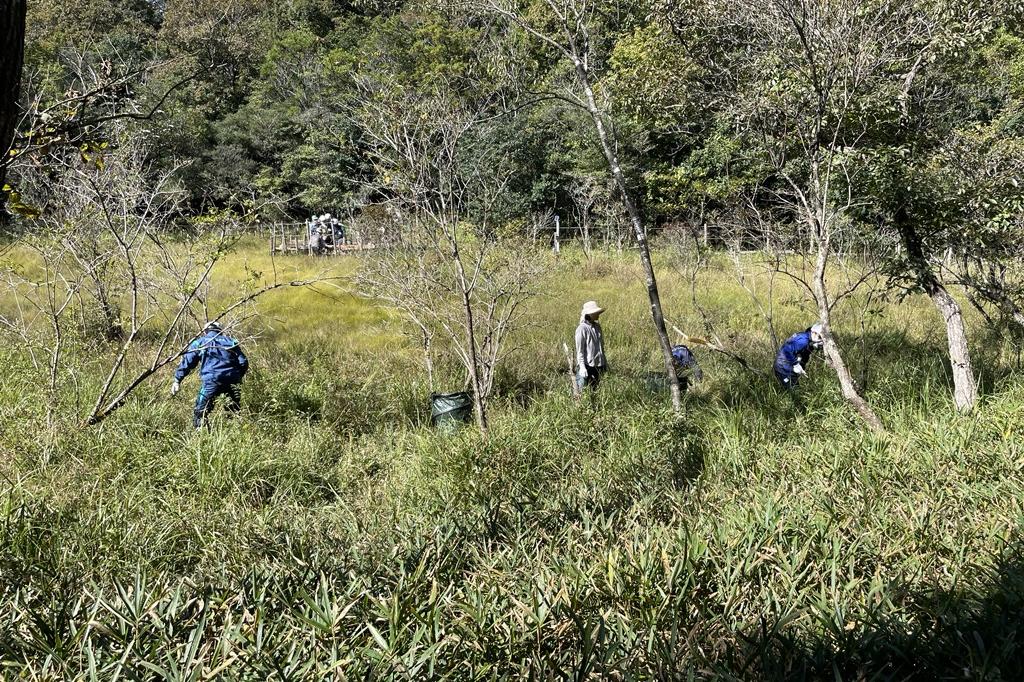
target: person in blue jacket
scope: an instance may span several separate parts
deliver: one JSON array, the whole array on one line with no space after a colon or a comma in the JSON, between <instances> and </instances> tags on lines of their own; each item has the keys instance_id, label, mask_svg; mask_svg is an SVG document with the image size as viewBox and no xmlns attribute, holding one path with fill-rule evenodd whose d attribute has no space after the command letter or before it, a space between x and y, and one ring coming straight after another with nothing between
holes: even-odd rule
<instances>
[{"instance_id":1,"label":"person in blue jacket","mask_svg":"<svg viewBox=\"0 0 1024 682\"><path fill-rule=\"evenodd\" d=\"M675 345L671 350L676 370L680 385L680 389L684 391L688 390L690 382L700 382L703 378L703 373L697 362L696 358L688 347L684 345Z\"/></svg>"},{"instance_id":2,"label":"person in blue jacket","mask_svg":"<svg viewBox=\"0 0 1024 682\"><path fill-rule=\"evenodd\" d=\"M203 329L199 336L189 345L175 373L171 391L172 397L180 391L180 383L198 366L201 384L194 408L194 426L197 430L202 427L217 398L221 395L226 395L228 399L227 409L234 414L240 411L241 383L248 369L248 361L237 340L225 334L218 322L210 322Z\"/></svg>"},{"instance_id":3,"label":"person in blue jacket","mask_svg":"<svg viewBox=\"0 0 1024 682\"><path fill-rule=\"evenodd\" d=\"M813 351L821 348L823 341L823 326L819 323L806 330L793 335L780 348L774 364L774 373L785 388L790 389L795 388L799 381L800 377L806 374L805 367L809 361Z\"/></svg>"}]
</instances>

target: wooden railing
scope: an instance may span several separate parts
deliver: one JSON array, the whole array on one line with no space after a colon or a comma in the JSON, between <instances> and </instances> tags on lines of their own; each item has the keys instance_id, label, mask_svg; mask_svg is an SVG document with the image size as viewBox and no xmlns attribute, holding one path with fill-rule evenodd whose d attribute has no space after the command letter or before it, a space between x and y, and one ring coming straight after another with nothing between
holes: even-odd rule
<instances>
[{"instance_id":1,"label":"wooden railing","mask_svg":"<svg viewBox=\"0 0 1024 682\"><path fill-rule=\"evenodd\" d=\"M323 256L340 255L351 252L372 249L374 244L364 242L359 232L343 229L339 239L332 239L329 235L325 236L322 248L318 250L315 246L307 225L302 223L268 225L264 227L269 233L269 248L271 254L303 254L313 256Z\"/></svg>"}]
</instances>

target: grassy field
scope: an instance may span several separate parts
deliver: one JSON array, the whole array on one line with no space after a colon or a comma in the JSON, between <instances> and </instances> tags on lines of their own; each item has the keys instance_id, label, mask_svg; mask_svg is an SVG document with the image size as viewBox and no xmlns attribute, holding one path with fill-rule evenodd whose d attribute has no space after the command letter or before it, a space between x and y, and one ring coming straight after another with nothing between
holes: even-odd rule
<instances>
[{"instance_id":1,"label":"grassy field","mask_svg":"<svg viewBox=\"0 0 1024 682\"><path fill-rule=\"evenodd\" d=\"M1024 672L1024 568L1020 531L1024 510L1024 387L1012 343L973 324L972 337L984 395L979 411L963 418L953 408L941 324L927 302L916 298L881 305L861 298L837 313L840 341L891 435L882 439L862 429L821 360L813 362L800 405L728 358L697 350L707 378L687 395L685 419L672 419L666 395L650 392L643 379L659 367L639 270L632 255L605 254L589 260L569 248L551 270L498 381L488 439L469 428L448 436L429 428L428 388L415 338L398 317L355 295L348 285L273 292L246 327L253 370L244 387L242 420L215 419L209 433L189 429L194 378L184 384L185 399L168 397L169 373L146 386L101 428L77 428L81 406L69 395L56 430L46 431L43 389L22 347L4 342L0 380L0 677L37 679L783 679L1020 679ZM725 343L767 372L774 352L765 321L723 258L702 273L696 289ZM592 408L570 399L561 343L570 340L581 302L593 297L609 310L603 321L613 370ZM686 277L660 258L667 309L682 330L704 332ZM793 284L777 284L775 322L783 335L810 325L812 310ZM234 253L217 276L217 286L229 292L248 269L270 271L269 258L253 243ZM74 381L85 393L98 382L104 349L81 349ZM296 257L275 263L285 274L308 275L324 263ZM347 259L332 265L344 277L359 265ZM765 277L753 274L747 285L766 293Z\"/></svg>"}]
</instances>

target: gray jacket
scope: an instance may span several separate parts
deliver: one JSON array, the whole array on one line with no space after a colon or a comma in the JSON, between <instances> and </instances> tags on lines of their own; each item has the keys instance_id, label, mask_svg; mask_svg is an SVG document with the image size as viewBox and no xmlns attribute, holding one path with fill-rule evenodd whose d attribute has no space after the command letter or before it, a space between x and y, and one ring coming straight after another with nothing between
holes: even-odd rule
<instances>
[{"instance_id":1,"label":"gray jacket","mask_svg":"<svg viewBox=\"0 0 1024 682\"><path fill-rule=\"evenodd\" d=\"M605 370L607 366L603 345L603 334L599 323L582 319L575 333L575 343L577 372L584 368Z\"/></svg>"}]
</instances>

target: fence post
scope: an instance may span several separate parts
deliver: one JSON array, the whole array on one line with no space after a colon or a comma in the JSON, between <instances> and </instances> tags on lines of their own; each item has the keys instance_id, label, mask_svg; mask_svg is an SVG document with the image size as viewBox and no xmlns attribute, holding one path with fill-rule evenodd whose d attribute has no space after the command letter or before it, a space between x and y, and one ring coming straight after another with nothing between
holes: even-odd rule
<instances>
[{"instance_id":1,"label":"fence post","mask_svg":"<svg viewBox=\"0 0 1024 682\"><path fill-rule=\"evenodd\" d=\"M557 257L560 253L560 218L558 214L554 215L555 228L553 240L553 252Z\"/></svg>"}]
</instances>

